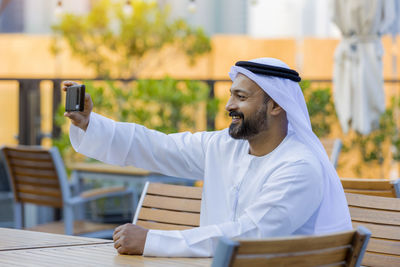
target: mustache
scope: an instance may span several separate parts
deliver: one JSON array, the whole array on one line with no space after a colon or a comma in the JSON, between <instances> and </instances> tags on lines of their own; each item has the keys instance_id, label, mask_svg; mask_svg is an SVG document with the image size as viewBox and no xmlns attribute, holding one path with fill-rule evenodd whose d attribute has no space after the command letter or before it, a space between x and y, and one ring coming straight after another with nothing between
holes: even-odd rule
<instances>
[{"instance_id":1,"label":"mustache","mask_svg":"<svg viewBox=\"0 0 400 267\"><path fill-rule=\"evenodd\" d=\"M238 116L243 119L244 118L244 114L240 112L236 111L231 111L230 113L229 111L229 115L230 117L237 116Z\"/></svg>"}]
</instances>

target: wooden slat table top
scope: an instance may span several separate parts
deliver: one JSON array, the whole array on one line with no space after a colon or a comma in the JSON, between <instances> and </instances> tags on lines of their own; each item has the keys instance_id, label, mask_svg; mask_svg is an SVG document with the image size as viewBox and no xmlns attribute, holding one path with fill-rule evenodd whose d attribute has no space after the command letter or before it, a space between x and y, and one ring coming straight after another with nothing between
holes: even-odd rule
<instances>
[{"instance_id":1,"label":"wooden slat table top","mask_svg":"<svg viewBox=\"0 0 400 267\"><path fill-rule=\"evenodd\" d=\"M146 170L138 168L131 166L126 166L124 167L112 165L101 163L70 163L66 166L72 170L87 172L100 173L106 173L123 174L130 175L145 176L150 174L150 172Z\"/></svg>"},{"instance_id":2,"label":"wooden slat table top","mask_svg":"<svg viewBox=\"0 0 400 267\"><path fill-rule=\"evenodd\" d=\"M90 245L46 248L0 251L0 266L88 266L142 266L151 267L172 266L176 267L185 266L211 266L212 258L170 258L148 257L129 255L119 255L112 244L99 244L97 245Z\"/></svg>"},{"instance_id":3,"label":"wooden slat table top","mask_svg":"<svg viewBox=\"0 0 400 267\"><path fill-rule=\"evenodd\" d=\"M30 231L6 228L0 228L0 252L3 251L16 250L23 249L44 248L51 247L68 246L72 246L92 244L105 244L114 242L111 240L92 238L73 236L64 235Z\"/></svg>"}]
</instances>

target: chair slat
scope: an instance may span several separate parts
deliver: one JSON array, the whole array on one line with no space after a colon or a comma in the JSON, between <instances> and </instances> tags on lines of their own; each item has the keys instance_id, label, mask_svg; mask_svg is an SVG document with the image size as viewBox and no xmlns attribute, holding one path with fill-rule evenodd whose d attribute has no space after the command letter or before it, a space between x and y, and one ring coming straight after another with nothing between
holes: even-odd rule
<instances>
[{"instance_id":1,"label":"chair slat","mask_svg":"<svg viewBox=\"0 0 400 267\"><path fill-rule=\"evenodd\" d=\"M384 224L395 225L400 225L400 214L399 212L391 211L367 209L365 209L357 207L349 207L351 218L352 220L360 222L367 222Z\"/></svg>"},{"instance_id":2,"label":"chair slat","mask_svg":"<svg viewBox=\"0 0 400 267\"><path fill-rule=\"evenodd\" d=\"M344 189L345 193L360 194L368 195L372 196L387 197L395 197L395 193L393 188L393 190L385 190L387 191L379 190L368 190L350 189Z\"/></svg>"},{"instance_id":3,"label":"chair slat","mask_svg":"<svg viewBox=\"0 0 400 267\"><path fill-rule=\"evenodd\" d=\"M19 175L30 176L47 178L52 179L57 179L57 174L55 170L53 169L40 169L24 167L14 167L13 170L14 175Z\"/></svg>"},{"instance_id":4,"label":"chair slat","mask_svg":"<svg viewBox=\"0 0 400 267\"><path fill-rule=\"evenodd\" d=\"M41 205L45 205L55 207L62 208L63 206L62 200L59 198L55 198L42 196L34 195L23 193L18 193L18 198L20 202L25 203L23 202L30 203Z\"/></svg>"},{"instance_id":5,"label":"chair slat","mask_svg":"<svg viewBox=\"0 0 400 267\"><path fill-rule=\"evenodd\" d=\"M40 161L41 160L51 160L51 158L50 154L46 151L34 151L29 149L25 149L25 150L19 148L18 150L8 149L6 149L6 153L12 158L21 159L27 159Z\"/></svg>"},{"instance_id":6,"label":"chair slat","mask_svg":"<svg viewBox=\"0 0 400 267\"><path fill-rule=\"evenodd\" d=\"M17 175L15 180L17 185L19 184L23 184L35 186L52 187L59 187L59 181L55 179L49 179L41 177L39 179L38 177L22 176Z\"/></svg>"},{"instance_id":7,"label":"chair slat","mask_svg":"<svg viewBox=\"0 0 400 267\"><path fill-rule=\"evenodd\" d=\"M349 208L352 220L360 222L367 222L385 224L396 225L400 225L400 214L399 212L391 211L367 209L356 207L352 207L350 206Z\"/></svg>"},{"instance_id":8,"label":"chair slat","mask_svg":"<svg viewBox=\"0 0 400 267\"><path fill-rule=\"evenodd\" d=\"M138 220L136 224L137 225L141 226L148 229L161 230L184 230L191 229L194 227L192 226L187 226L174 224L170 224L154 222L148 221Z\"/></svg>"},{"instance_id":9,"label":"chair slat","mask_svg":"<svg viewBox=\"0 0 400 267\"><path fill-rule=\"evenodd\" d=\"M296 255L291 253L287 254L280 254L274 255L269 254L265 257L254 257L248 256L241 258L239 255L233 262L233 267L264 266L294 266L298 267L307 266L318 266L337 263L338 264L345 263L347 254L348 254L349 250L347 247L324 251L323 252L319 251L315 253L310 253Z\"/></svg>"},{"instance_id":10,"label":"chair slat","mask_svg":"<svg viewBox=\"0 0 400 267\"><path fill-rule=\"evenodd\" d=\"M393 184L391 184L391 180L383 179L351 179L341 178L341 182L344 188L355 189L360 189L381 190L389 190L389 191L393 189Z\"/></svg>"},{"instance_id":11,"label":"chair slat","mask_svg":"<svg viewBox=\"0 0 400 267\"><path fill-rule=\"evenodd\" d=\"M51 160L37 161L22 159L15 158L11 158L10 160L11 166L20 167L40 168L49 169L53 169L53 163Z\"/></svg>"},{"instance_id":12,"label":"chair slat","mask_svg":"<svg viewBox=\"0 0 400 267\"><path fill-rule=\"evenodd\" d=\"M367 249L368 252L375 252L388 254L400 256L400 242L391 240L379 239L375 238L371 238L368 246Z\"/></svg>"},{"instance_id":13,"label":"chair slat","mask_svg":"<svg viewBox=\"0 0 400 267\"><path fill-rule=\"evenodd\" d=\"M396 266L400 266L400 257L396 256L392 256L388 257L388 256L384 254L372 253L370 252L365 254L362 263L363 266L372 266L381 267Z\"/></svg>"},{"instance_id":14,"label":"chair slat","mask_svg":"<svg viewBox=\"0 0 400 267\"><path fill-rule=\"evenodd\" d=\"M161 222L165 223L185 225L194 226L199 226L200 215L196 213L178 212L162 210L146 208L142 207L139 215L138 219L155 221L156 222Z\"/></svg>"},{"instance_id":15,"label":"chair slat","mask_svg":"<svg viewBox=\"0 0 400 267\"><path fill-rule=\"evenodd\" d=\"M198 187L179 186L175 185L165 184L154 183L150 183L146 194L150 194L164 196L168 196L184 198L201 199L202 197L202 188Z\"/></svg>"},{"instance_id":16,"label":"chair slat","mask_svg":"<svg viewBox=\"0 0 400 267\"><path fill-rule=\"evenodd\" d=\"M349 206L356 207L364 207L374 209L382 209L387 210L400 211L400 199L394 198L396 199L388 198L381 198L372 196L368 196L353 194L346 194L346 197L349 204Z\"/></svg>"},{"instance_id":17,"label":"chair slat","mask_svg":"<svg viewBox=\"0 0 400 267\"><path fill-rule=\"evenodd\" d=\"M201 200L175 198L171 197L156 196L152 195L147 195L147 196L144 200L142 205L143 207L158 208L163 209L180 211L195 212L199 212L201 207Z\"/></svg>"},{"instance_id":18,"label":"chair slat","mask_svg":"<svg viewBox=\"0 0 400 267\"><path fill-rule=\"evenodd\" d=\"M340 246L344 246L350 243L354 235L354 231L348 231L341 234L318 236L312 236L306 237L302 236L282 238L273 238L266 240L249 240L251 241L241 240L240 242L241 244L237 252L238 255L243 254L254 254L277 253L282 251L289 252L310 251L323 249L333 247Z\"/></svg>"},{"instance_id":19,"label":"chair slat","mask_svg":"<svg viewBox=\"0 0 400 267\"><path fill-rule=\"evenodd\" d=\"M40 187L36 187L29 185L19 184L18 187L18 191L22 193L26 193L32 195L46 196L60 198L61 200L62 196L62 193L60 189L58 188Z\"/></svg>"},{"instance_id":20,"label":"chair slat","mask_svg":"<svg viewBox=\"0 0 400 267\"><path fill-rule=\"evenodd\" d=\"M363 226L367 228L373 233L374 237L381 238L396 240L400 240L400 227L398 226L385 225L363 222L353 221L352 223L354 228L358 227L359 226Z\"/></svg>"},{"instance_id":21,"label":"chair slat","mask_svg":"<svg viewBox=\"0 0 400 267\"><path fill-rule=\"evenodd\" d=\"M389 197L396 198L396 190L392 180L384 179L366 179L358 178L360 179L340 178L341 182L346 193L356 194L360 194L374 196Z\"/></svg>"}]
</instances>

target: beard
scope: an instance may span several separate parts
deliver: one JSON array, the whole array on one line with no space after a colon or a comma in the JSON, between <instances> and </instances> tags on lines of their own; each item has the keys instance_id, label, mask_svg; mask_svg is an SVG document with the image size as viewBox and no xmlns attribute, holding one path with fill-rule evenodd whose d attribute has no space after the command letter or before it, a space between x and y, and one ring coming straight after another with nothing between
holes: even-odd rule
<instances>
[{"instance_id":1,"label":"beard","mask_svg":"<svg viewBox=\"0 0 400 267\"><path fill-rule=\"evenodd\" d=\"M261 132L268 129L268 123L266 115L267 105L263 105L254 115L246 119L243 113L235 111L231 111L228 116L240 116L242 122L236 123L231 123L229 130L229 134L232 138L237 139L241 139L248 140L257 135Z\"/></svg>"}]
</instances>

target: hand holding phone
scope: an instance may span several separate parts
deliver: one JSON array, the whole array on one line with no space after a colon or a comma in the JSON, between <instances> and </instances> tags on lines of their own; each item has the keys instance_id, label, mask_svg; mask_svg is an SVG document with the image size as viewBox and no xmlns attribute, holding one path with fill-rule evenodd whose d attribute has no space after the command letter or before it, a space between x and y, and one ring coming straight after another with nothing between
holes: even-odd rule
<instances>
[{"instance_id":1,"label":"hand holding phone","mask_svg":"<svg viewBox=\"0 0 400 267\"><path fill-rule=\"evenodd\" d=\"M86 131L89 123L91 111L93 110L93 103L91 98L89 94L85 92L85 86L72 81L64 81L62 88L66 93L66 104L64 116L70 119L73 124L78 127L85 131Z\"/></svg>"},{"instance_id":2,"label":"hand holding phone","mask_svg":"<svg viewBox=\"0 0 400 267\"><path fill-rule=\"evenodd\" d=\"M65 111L67 112L76 111L80 111L80 112L84 111L85 95L85 85L73 85L66 88L66 98Z\"/></svg>"}]
</instances>

